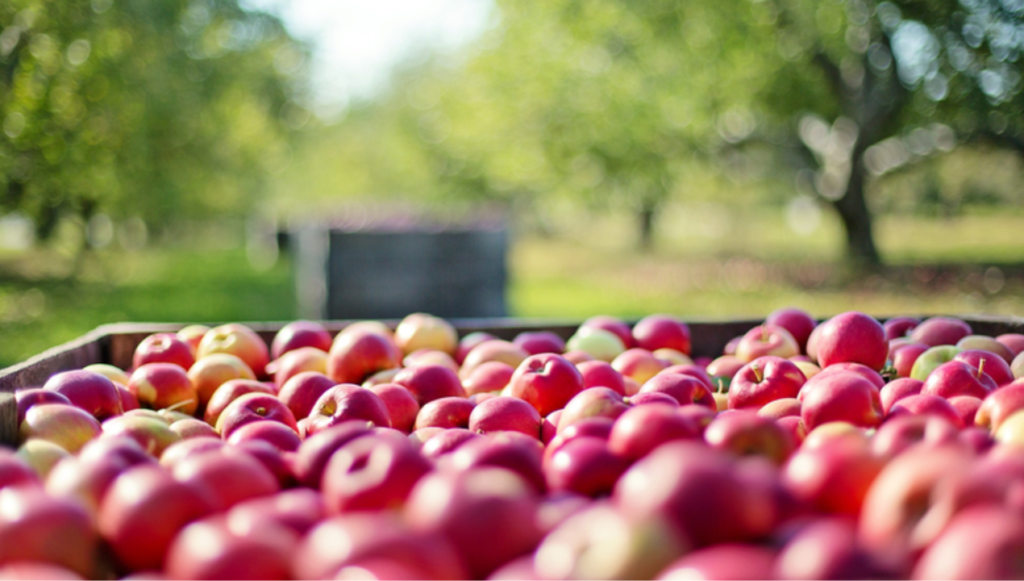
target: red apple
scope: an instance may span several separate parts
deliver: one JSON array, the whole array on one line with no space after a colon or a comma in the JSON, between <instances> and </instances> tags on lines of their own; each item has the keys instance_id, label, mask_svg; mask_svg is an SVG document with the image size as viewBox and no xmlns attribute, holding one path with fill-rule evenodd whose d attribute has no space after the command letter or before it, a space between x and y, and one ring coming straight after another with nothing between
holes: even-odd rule
<instances>
[{"instance_id":1,"label":"red apple","mask_svg":"<svg viewBox=\"0 0 1024 581\"><path fill-rule=\"evenodd\" d=\"M990 393L997 389L995 382L985 373L966 363L954 360L941 365L929 374L922 389L921 393L946 398L963 395L969 395L983 399Z\"/></svg>"},{"instance_id":2,"label":"red apple","mask_svg":"<svg viewBox=\"0 0 1024 581\"><path fill-rule=\"evenodd\" d=\"M239 526L249 531L268 524L286 527L298 535L304 535L327 516L327 512L322 495L318 491L307 488L297 488L289 490L285 490L273 495L254 498L235 505L227 514L228 521L234 526Z\"/></svg>"},{"instance_id":3,"label":"red apple","mask_svg":"<svg viewBox=\"0 0 1024 581\"><path fill-rule=\"evenodd\" d=\"M72 404L86 411L101 421L123 413L119 394L113 382L103 375L93 372L82 370L60 372L50 377L44 385L44 389L57 392L69 399Z\"/></svg>"},{"instance_id":4,"label":"red apple","mask_svg":"<svg viewBox=\"0 0 1024 581\"><path fill-rule=\"evenodd\" d=\"M250 440L258 440L267 442L282 452L295 452L302 442L295 430L280 422L267 420L248 423L235 429L227 439L228 443L235 444ZM171 424L173 429L176 424Z\"/></svg>"},{"instance_id":5,"label":"red apple","mask_svg":"<svg viewBox=\"0 0 1024 581\"><path fill-rule=\"evenodd\" d=\"M74 501L87 510L91 519L95 520L98 514L100 502L109 487L118 476L128 468L129 464L119 457L115 456L90 461L86 461L76 456L70 456L59 461L47 477L45 488L47 493L52 497Z\"/></svg>"},{"instance_id":6,"label":"red apple","mask_svg":"<svg viewBox=\"0 0 1024 581\"><path fill-rule=\"evenodd\" d=\"M272 341L270 355L271 359L276 360L291 351L302 348L314 348L322 352L328 352L332 345L332 338L329 332L319 323L301 320L288 323L279 330Z\"/></svg>"},{"instance_id":7,"label":"red apple","mask_svg":"<svg viewBox=\"0 0 1024 581\"><path fill-rule=\"evenodd\" d=\"M479 331L470 333L460 339L455 356L456 362L461 366L469 352L476 346L486 341L497 339L498 338L489 333Z\"/></svg>"},{"instance_id":8,"label":"red apple","mask_svg":"<svg viewBox=\"0 0 1024 581\"><path fill-rule=\"evenodd\" d=\"M202 420L191 418L174 421L169 427L171 431L178 434L181 439L204 438L220 438L214 427Z\"/></svg>"},{"instance_id":9,"label":"red apple","mask_svg":"<svg viewBox=\"0 0 1024 581\"><path fill-rule=\"evenodd\" d=\"M73 405L67 397L60 393L39 388L20 389L14 393L17 405L17 425L20 426L24 419L26 411L35 405L48 404L56 404Z\"/></svg>"},{"instance_id":10,"label":"red apple","mask_svg":"<svg viewBox=\"0 0 1024 581\"><path fill-rule=\"evenodd\" d=\"M991 337L980 335L969 335L957 341L956 346L966 351L984 351L993 354L998 355L1008 366L1012 361L1015 355L1013 351L998 341Z\"/></svg>"},{"instance_id":11,"label":"red apple","mask_svg":"<svg viewBox=\"0 0 1024 581\"><path fill-rule=\"evenodd\" d=\"M6 566L19 561L46 563L69 569L86 578L95 577L97 537L89 516L85 509L72 500L52 498L39 487L11 486L0 490L0 566Z\"/></svg>"},{"instance_id":12,"label":"red apple","mask_svg":"<svg viewBox=\"0 0 1024 581\"><path fill-rule=\"evenodd\" d=\"M594 360L580 363L575 365L582 375L584 389L594 387L607 387L625 396L625 384L622 374L615 370L608 362Z\"/></svg>"},{"instance_id":13,"label":"red apple","mask_svg":"<svg viewBox=\"0 0 1024 581\"><path fill-rule=\"evenodd\" d=\"M153 409L172 408L183 413L191 415L195 413L199 405L197 391L183 368L173 363L147 363L136 368L129 379L128 390L135 396L139 403Z\"/></svg>"},{"instance_id":14,"label":"red apple","mask_svg":"<svg viewBox=\"0 0 1024 581\"><path fill-rule=\"evenodd\" d=\"M228 439L235 430L249 423L268 420L280 422L298 433L295 417L285 404L272 395L255 392L242 395L230 403L220 415L217 421L216 429L224 439Z\"/></svg>"},{"instance_id":15,"label":"red apple","mask_svg":"<svg viewBox=\"0 0 1024 581\"><path fill-rule=\"evenodd\" d=\"M11 451L5 448L0 448L0 489L10 486L30 486L42 484L42 482L39 476L28 463Z\"/></svg>"},{"instance_id":16,"label":"red apple","mask_svg":"<svg viewBox=\"0 0 1024 581\"><path fill-rule=\"evenodd\" d=\"M160 465L169 470L186 458L196 454L223 449L227 444L224 440L208 438L195 438L191 439L184 439L174 443L167 447L159 457L159 461Z\"/></svg>"},{"instance_id":17,"label":"red apple","mask_svg":"<svg viewBox=\"0 0 1024 581\"><path fill-rule=\"evenodd\" d=\"M462 382L463 387L467 395L499 391L508 385L515 370L511 365L498 361L491 361L482 364L475 368Z\"/></svg>"},{"instance_id":18,"label":"red apple","mask_svg":"<svg viewBox=\"0 0 1024 581\"><path fill-rule=\"evenodd\" d=\"M870 448L854 440L837 438L813 448L802 447L788 460L783 473L783 484L797 499L822 512L832 514L857 515L872 483L884 466L884 460L872 454Z\"/></svg>"},{"instance_id":19,"label":"red apple","mask_svg":"<svg viewBox=\"0 0 1024 581\"><path fill-rule=\"evenodd\" d=\"M961 339L973 333L970 327L966 322L959 319L947 317L933 317L924 321L913 329L910 336L914 341L924 343L930 346L949 345L954 345Z\"/></svg>"},{"instance_id":20,"label":"red apple","mask_svg":"<svg viewBox=\"0 0 1024 581\"><path fill-rule=\"evenodd\" d=\"M277 395L280 400L290 409L296 418L303 418L308 417L317 401L327 390L336 385L332 379L321 373L309 371L295 375L282 385Z\"/></svg>"},{"instance_id":21,"label":"red apple","mask_svg":"<svg viewBox=\"0 0 1024 581\"><path fill-rule=\"evenodd\" d=\"M774 579L775 552L771 548L748 544L733 543L713 546L693 551L674 561L656 577L660 580L685 579L690 575L699 575L701 579Z\"/></svg>"},{"instance_id":22,"label":"red apple","mask_svg":"<svg viewBox=\"0 0 1024 581\"><path fill-rule=\"evenodd\" d=\"M801 393L801 419L808 430L813 430L818 426L829 422L842 421L858 426L870 428L878 426L884 416L877 387L861 376L852 372L845 372L822 378L820 374L816 376L813 385L808 385Z\"/></svg>"},{"instance_id":23,"label":"red apple","mask_svg":"<svg viewBox=\"0 0 1024 581\"><path fill-rule=\"evenodd\" d=\"M68 404L41 404L29 408L20 426L20 436L23 442L30 438L44 439L60 446L71 453L76 453L88 442L101 433L100 423L91 415L83 409Z\"/></svg>"},{"instance_id":24,"label":"red apple","mask_svg":"<svg viewBox=\"0 0 1024 581\"><path fill-rule=\"evenodd\" d=\"M600 438L588 437L579 437L565 443L552 456L550 462L546 465L545 474L549 491L570 491L590 497L606 496L610 494L620 476L630 466L630 461L609 451L606 441Z\"/></svg>"},{"instance_id":25,"label":"red apple","mask_svg":"<svg viewBox=\"0 0 1024 581\"><path fill-rule=\"evenodd\" d=\"M356 438L340 448L332 456L324 470L322 478L322 488L326 506L331 513L389 509L400 507L405 501L410 491L420 478L432 470L431 462L419 454L417 449L406 440L394 440L375 437Z\"/></svg>"},{"instance_id":26,"label":"red apple","mask_svg":"<svg viewBox=\"0 0 1024 581\"><path fill-rule=\"evenodd\" d=\"M574 365L559 355L549 353L530 356L521 363L509 383L510 395L525 400L536 408L540 415L545 416L551 412L564 407L567 402L583 389L582 376Z\"/></svg>"},{"instance_id":27,"label":"red apple","mask_svg":"<svg viewBox=\"0 0 1024 581\"><path fill-rule=\"evenodd\" d=\"M326 374L328 353L312 347L301 347L286 353L279 358L268 363L267 373L273 376L275 385L281 387L294 376L304 372L314 372Z\"/></svg>"},{"instance_id":28,"label":"red apple","mask_svg":"<svg viewBox=\"0 0 1024 581\"><path fill-rule=\"evenodd\" d=\"M856 363L836 363L825 368L815 375L815 381L819 381L833 374L851 372L861 376L871 382L876 388L881 389L886 383L885 379L876 371L864 365Z\"/></svg>"},{"instance_id":29,"label":"red apple","mask_svg":"<svg viewBox=\"0 0 1024 581\"><path fill-rule=\"evenodd\" d=\"M540 438L541 419L540 415L534 407L521 399L503 396L497 396L483 402L472 409L466 427L474 433L486 433L500 431L514 431L536 438Z\"/></svg>"},{"instance_id":30,"label":"red apple","mask_svg":"<svg viewBox=\"0 0 1024 581\"><path fill-rule=\"evenodd\" d=\"M632 407L650 404L661 404L668 405L672 407L680 407L680 403L673 397L667 393L659 392L647 392L640 393L624 398L624 402L628 403Z\"/></svg>"},{"instance_id":31,"label":"red apple","mask_svg":"<svg viewBox=\"0 0 1024 581\"><path fill-rule=\"evenodd\" d=\"M430 401L421 407L416 419L415 429L434 426L444 428L467 428L470 421L470 416L476 406L465 397L443 397Z\"/></svg>"},{"instance_id":32,"label":"red apple","mask_svg":"<svg viewBox=\"0 0 1024 581\"><path fill-rule=\"evenodd\" d=\"M718 377L722 377L732 379L735 374L747 363L732 355L724 355L714 360L708 365L706 370L709 376L713 378Z\"/></svg>"},{"instance_id":33,"label":"red apple","mask_svg":"<svg viewBox=\"0 0 1024 581\"><path fill-rule=\"evenodd\" d=\"M203 336L211 329L204 325L193 324L184 327L176 333L177 337L188 344L194 352L198 349L198 346L201 341Z\"/></svg>"},{"instance_id":34,"label":"red apple","mask_svg":"<svg viewBox=\"0 0 1024 581\"><path fill-rule=\"evenodd\" d=\"M233 323L213 328L204 335L196 351L197 360L216 353L232 354L238 357L253 371L259 376L263 376L270 359L266 343L252 329L240 324Z\"/></svg>"},{"instance_id":35,"label":"red apple","mask_svg":"<svg viewBox=\"0 0 1024 581\"><path fill-rule=\"evenodd\" d=\"M133 368L137 369L145 364L156 363L168 363L177 365L186 371L195 363L195 352L191 345L182 340L172 333L156 333L145 338L136 348L133 358Z\"/></svg>"},{"instance_id":36,"label":"red apple","mask_svg":"<svg viewBox=\"0 0 1024 581\"><path fill-rule=\"evenodd\" d=\"M442 467L455 472L462 472L489 467L495 467L510 470L518 475L535 488L538 493L543 493L546 487L542 464L543 447L537 439L517 432L502 432L481 439L467 442L452 453L443 458Z\"/></svg>"},{"instance_id":37,"label":"red apple","mask_svg":"<svg viewBox=\"0 0 1024 581\"><path fill-rule=\"evenodd\" d=\"M763 406L757 410L757 414L770 419L777 420L786 417L800 417L800 410L801 404L799 400L795 398L783 398L773 401Z\"/></svg>"},{"instance_id":38,"label":"red apple","mask_svg":"<svg viewBox=\"0 0 1024 581\"><path fill-rule=\"evenodd\" d=\"M638 383L642 384L669 365L658 359L648 350L640 348L632 348L621 353L612 360L611 366L623 376L631 378Z\"/></svg>"},{"instance_id":39,"label":"red apple","mask_svg":"<svg viewBox=\"0 0 1024 581\"><path fill-rule=\"evenodd\" d=\"M662 348L671 348L687 355L691 355L691 339L690 330L687 324L674 316L661 314L647 316L642 319L633 327L632 334L638 346L651 351Z\"/></svg>"},{"instance_id":40,"label":"red apple","mask_svg":"<svg viewBox=\"0 0 1024 581\"><path fill-rule=\"evenodd\" d=\"M188 371L188 376L195 388L199 397L200 406L205 408L216 390L226 382L235 379L255 380L256 376L246 363L236 356L226 353L216 353L198 360Z\"/></svg>"},{"instance_id":41,"label":"red apple","mask_svg":"<svg viewBox=\"0 0 1024 581\"><path fill-rule=\"evenodd\" d=\"M125 415L108 419L101 426L103 431L102 438L130 437L142 446L147 452L155 457L159 457L167 447L181 439L180 435L171 430L167 422L159 419L139 415L135 416Z\"/></svg>"},{"instance_id":42,"label":"red apple","mask_svg":"<svg viewBox=\"0 0 1024 581\"><path fill-rule=\"evenodd\" d=\"M459 374L460 378L466 378L478 367L484 363L491 361L498 361L515 368L530 355L520 347L508 341L496 339L489 339L477 344L466 354Z\"/></svg>"},{"instance_id":43,"label":"red apple","mask_svg":"<svg viewBox=\"0 0 1024 581\"><path fill-rule=\"evenodd\" d=\"M783 327L770 324L765 324L752 329L743 336L736 348L736 357L742 361L749 362L764 356L777 356L783 358L794 356L800 353L800 348L793 336Z\"/></svg>"},{"instance_id":44,"label":"red apple","mask_svg":"<svg viewBox=\"0 0 1024 581\"><path fill-rule=\"evenodd\" d=\"M1010 383L1015 379L1008 363L1001 358L988 351L973 349L958 352L954 357L953 361L962 361L983 372L991 378L997 386L1001 387Z\"/></svg>"},{"instance_id":45,"label":"red apple","mask_svg":"<svg viewBox=\"0 0 1024 581\"><path fill-rule=\"evenodd\" d=\"M680 405L697 404L713 409L717 408L711 389L702 381L692 376L675 373L664 372L652 378L642 386L639 393L648 393L653 392L664 393L675 398Z\"/></svg>"},{"instance_id":46,"label":"red apple","mask_svg":"<svg viewBox=\"0 0 1024 581\"><path fill-rule=\"evenodd\" d=\"M906 377L892 381L883 386L879 393L880 399L884 414L887 415L894 404L901 399L913 395L920 394L925 383L919 380Z\"/></svg>"},{"instance_id":47,"label":"red apple","mask_svg":"<svg viewBox=\"0 0 1024 581\"><path fill-rule=\"evenodd\" d=\"M366 331L341 332L335 339L328 355L327 368L327 375L338 383L349 383L358 384L377 372L401 366L401 352L388 337L378 333Z\"/></svg>"},{"instance_id":48,"label":"red apple","mask_svg":"<svg viewBox=\"0 0 1024 581\"><path fill-rule=\"evenodd\" d=\"M397 384L387 383L373 386L368 388L382 400L387 408L390 421L393 428L407 433L412 432L421 408L412 394L405 388Z\"/></svg>"},{"instance_id":49,"label":"red apple","mask_svg":"<svg viewBox=\"0 0 1024 581\"><path fill-rule=\"evenodd\" d=\"M893 366L896 370L899 377L907 378L911 376L915 364L918 358L930 348L925 343L917 343L911 342L895 349L892 353L892 357Z\"/></svg>"},{"instance_id":50,"label":"red apple","mask_svg":"<svg viewBox=\"0 0 1024 581\"><path fill-rule=\"evenodd\" d=\"M779 357L771 356L763 356L752 361L737 371L730 384L728 395L728 405L729 409L750 408L759 408L772 401L784 398L795 398L806 380L803 374L793 362Z\"/></svg>"},{"instance_id":51,"label":"red apple","mask_svg":"<svg viewBox=\"0 0 1024 581\"><path fill-rule=\"evenodd\" d=\"M440 365L448 368L457 373L461 368L455 361L453 357L447 353L439 350L425 349L420 349L405 356L402 361L403 367L415 367L425 365Z\"/></svg>"},{"instance_id":52,"label":"red apple","mask_svg":"<svg viewBox=\"0 0 1024 581\"><path fill-rule=\"evenodd\" d=\"M637 346L629 325L620 319L606 315L598 315L590 318L583 322L580 327L599 329L610 332L618 336L626 349L632 348Z\"/></svg>"},{"instance_id":53,"label":"red apple","mask_svg":"<svg viewBox=\"0 0 1024 581\"><path fill-rule=\"evenodd\" d=\"M462 445L468 442L482 437L481 435L467 429L455 428L440 431L427 439L420 449L420 453L426 458L436 460L443 456L452 452Z\"/></svg>"},{"instance_id":54,"label":"red apple","mask_svg":"<svg viewBox=\"0 0 1024 581\"><path fill-rule=\"evenodd\" d=\"M1004 421L1016 412L1024 408L1024 380L1018 380L993 392L985 397L981 406L977 412L974 423L980 427L987 428L994 434L1001 426Z\"/></svg>"},{"instance_id":55,"label":"red apple","mask_svg":"<svg viewBox=\"0 0 1024 581\"><path fill-rule=\"evenodd\" d=\"M523 349L531 355L543 353L553 353L560 354L565 351L565 341L558 335L550 331L538 331L536 332L521 332L513 339L513 343Z\"/></svg>"},{"instance_id":56,"label":"red apple","mask_svg":"<svg viewBox=\"0 0 1024 581\"><path fill-rule=\"evenodd\" d=\"M668 367L659 373L659 375L681 374L690 376L698 379L703 383L711 390L717 389L718 385L713 381L704 368L695 364L682 364Z\"/></svg>"},{"instance_id":57,"label":"red apple","mask_svg":"<svg viewBox=\"0 0 1024 581\"><path fill-rule=\"evenodd\" d=\"M822 324L817 338L816 347L817 360L823 369L832 364L850 362L863 364L878 372L885 366L888 353L888 346L882 325L872 317L859 312L854 311L837 315Z\"/></svg>"},{"instance_id":58,"label":"red apple","mask_svg":"<svg viewBox=\"0 0 1024 581\"><path fill-rule=\"evenodd\" d=\"M782 308L774 311L767 316L765 323L780 326L788 331L796 341L801 351L805 351L806 345L810 335L817 324L816 320L807 312L797 308Z\"/></svg>"},{"instance_id":59,"label":"red apple","mask_svg":"<svg viewBox=\"0 0 1024 581\"><path fill-rule=\"evenodd\" d=\"M264 579L269 580L289 578L291 558L298 541L297 535L283 526L265 523L255 528L243 527L221 514L189 524L182 529L168 549L165 568L168 578L177 579Z\"/></svg>"},{"instance_id":60,"label":"red apple","mask_svg":"<svg viewBox=\"0 0 1024 581\"><path fill-rule=\"evenodd\" d=\"M781 427L773 420L759 415L752 411L743 411L719 416L708 425L704 433L704 440L713 448L730 452L738 456L756 455L765 457L776 464L781 465L795 451L796 445L788 432Z\"/></svg>"},{"instance_id":61,"label":"red apple","mask_svg":"<svg viewBox=\"0 0 1024 581\"><path fill-rule=\"evenodd\" d=\"M957 396L948 399L948 401L953 407L959 416L964 426L970 427L975 425L975 420L978 412L984 401L972 396Z\"/></svg>"},{"instance_id":62,"label":"red apple","mask_svg":"<svg viewBox=\"0 0 1024 581\"><path fill-rule=\"evenodd\" d=\"M232 379L225 382L213 392L207 403L203 417L204 421L214 426L218 423L220 416L229 405L241 396L252 393L262 393L274 396L273 390L268 384L251 379ZM287 401L283 402L287 405Z\"/></svg>"},{"instance_id":63,"label":"red apple","mask_svg":"<svg viewBox=\"0 0 1024 581\"><path fill-rule=\"evenodd\" d=\"M394 377L393 382L404 387L414 396L421 407L436 399L447 397L455 397L466 398L466 393L457 374L447 367L439 365L425 365L422 366L404 369Z\"/></svg>"},{"instance_id":64,"label":"red apple","mask_svg":"<svg viewBox=\"0 0 1024 581\"><path fill-rule=\"evenodd\" d=\"M820 517L812 520L801 526L778 555L774 573L763 578L794 579L882 579L903 578L887 563L882 562L860 544L857 537L856 524L849 519L836 517Z\"/></svg>"},{"instance_id":65,"label":"red apple","mask_svg":"<svg viewBox=\"0 0 1024 581\"><path fill-rule=\"evenodd\" d=\"M606 417L613 420L623 414L630 406L625 402L623 397L612 389L603 387L593 387L581 391L568 402L559 418L557 429L559 433L569 426L583 419L593 417Z\"/></svg>"},{"instance_id":66,"label":"red apple","mask_svg":"<svg viewBox=\"0 0 1024 581\"><path fill-rule=\"evenodd\" d=\"M944 419L960 430L964 427L962 420L957 412L947 400L941 397L925 394L918 394L905 397L896 402L889 411L888 418L904 414L917 415L933 415Z\"/></svg>"},{"instance_id":67,"label":"red apple","mask_svg":"<svg viewBox=\"0 0 1024 581\"><path fill-rule=\"evenodd\" d=\"M370 390L351 384L339 384L324 392L314 406L309 417L313 419L307 427L307 434L311 435L331 427L353 420L363 420L372 423L377 426L390 427L390 420L386 406L382 400Z\"/></svg>"},{"instance_id":68,"label":"red apple","mask_svg":"<svg viewBox=\"0 0 1024 581\"><path fill-rule=\"evenodd\" d=\"M275 494L279 489L278 481L270 471L258 460L249 454L241 453L224 453L224 449L197 453L189 456L176 463L173 468L173 475L176 480L199 490L213 501L218 510L224 510L244 500Z\"/></svg>"},{"instance_id":69,"label":"red apple","mask_svg":"<svg viewBox=\"0 0 1024 581\"><path fill-rule=\"evenodd\" d=\"M1014 357L1024 350L1024 334L1014 333L1008 333L996 337L996 340L1006 346L1013 353Z\"/></svg>"},{"instance_id":70,"label":"red apple","mask_svg":"<svg viewBox=\"0 0 1024 581\"><path fill-rule=\"evenodd\" d=\"M882 324L885 331L887 340L891 341L898 338L906 338L912 330L919 325L920 320L912 317L894 317L888 319Z\"/></svg>"},{"instance_id":71,"label":"red apple","mask_svg":"<svg viewBox=\"0 0 1024 581\"><path fill-rule=\"evenodd\" d=\"M369 422L355 420L342 423L311 435L304 440L297 452L293 465L293 470L298 481L303 485L315 489L319 489L323 471L332 454L341 447L353 439L370 435L372 426Z\"/></svg>"},{"instance_id":72,"label":"red apple","mask_svg":"<svg viewBox=\"0 0 1024 581\"><path fill-rule=\"evenodd\" d=\"M983 505L966 509L955 516L939 538L925 550L913 571L913 579L1011 579L1024 577L1024 568L1017 556L1024 552L1024 523L1019 516L996 505Z\"/></svg>"},{"instance_id":73,"label":"red apple","mask_svg":"<svg viewBox=\"0 0 1024 581\"><path fill-rule=\"evenodd\" d=\"M918 444L933 446L946 444L957 439L959 428L944 417L930 414L899 414L889 419L880 427L871 441L871 448L878 457L888 459L900 454Z\"/></svg>"}]
</instances>

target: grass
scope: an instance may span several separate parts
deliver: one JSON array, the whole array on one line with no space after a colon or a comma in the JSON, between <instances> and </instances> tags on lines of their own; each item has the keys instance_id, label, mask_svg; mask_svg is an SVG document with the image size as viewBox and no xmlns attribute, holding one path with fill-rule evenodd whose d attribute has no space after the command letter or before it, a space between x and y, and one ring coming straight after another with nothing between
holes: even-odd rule
<instances>
[{"instance_id":1,"label":"grass","mask_svg":"<svg viewBox=\"0 0 1024 581\"><path fill-rule=\"evenodd\" d=\"M759 317L780 306L798 305L820 316L853 308L876 314L919 313L967 313L1024 314L1024 277L1012 269L995 273L978 268L958 278L947 275L929 279L872 277L839 283L829 274L840 257L841 242L836 225L827 218L805 238L789 233L779 212L756 210L715 217L706 208L695 213L683 208L665 213L655 249L647 254L635 251L629 222L598 217L578 220L556 238L517 236L509 256L510 282L508 292L511 314L526 317L583 318L600 312L633 318L653 312L671 312L693 318ZM152 248L136 253L108 250L90 256L71 277L72 261L58 250L0 253L0 368L81 335L101 324L123 321L196 322L289 320L297 316L290 263L285 257L267 271L252 268L243 249L195 243L190 246ZM1024 264L1024 245L1018 241L1024 218L1008 213L940 221L895 217L878 220L877 242L887 260L905 263L959 262Z\"/></svg>"}]
</instances>

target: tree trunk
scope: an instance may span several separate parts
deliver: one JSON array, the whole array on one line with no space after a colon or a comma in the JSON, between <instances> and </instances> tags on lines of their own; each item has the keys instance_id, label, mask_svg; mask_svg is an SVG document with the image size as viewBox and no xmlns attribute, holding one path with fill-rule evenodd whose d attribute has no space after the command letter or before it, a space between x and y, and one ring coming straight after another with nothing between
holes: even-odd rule
<instances>
[{"instance_id":1,"label":"tree trunk","mask_svg":"<svg viewBox=\"0 0 1024 581\"><path fill-rule=\"evenodd\" d=\"M873 237L872 218L867 206L865 196L866 169L863 160L863 146L858 144L854 149L849 182L845 195L841 198L832 202L842 221L846 235L848 260L856 268L874 267L882 263Z\"/></svg>"},{"instance_id":2,"label":"tree trunk","mask_svg":"<svg viewBox=\"0 0 1024 581\"><path fill-rule=\"evenodd\" d=\"M639 249L645 252L649 251L653 248L654 226L655 217L658 207L658 202L651 200L644 200L642 203L637 215L639 223Z\"/></svg>"}]
</instances>

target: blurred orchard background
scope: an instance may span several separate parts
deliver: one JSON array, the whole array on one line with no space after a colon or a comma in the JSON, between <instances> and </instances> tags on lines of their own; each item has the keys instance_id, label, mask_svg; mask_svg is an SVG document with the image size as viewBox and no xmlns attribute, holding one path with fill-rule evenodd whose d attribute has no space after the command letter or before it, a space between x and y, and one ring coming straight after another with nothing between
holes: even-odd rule
<instances>
[{"instance_id":1,"label":"blurred orchard background","mask_svg":"<svg viewBox=\"0 0 1024 581\"><path fill-rule=\"evenodd\" d=\"M275 233L340 210L363 217L384 208L410 208L435 216L457 216L480 206L501 211L509 227L507 311L514 316L582 318L601 312L631 318L658 311L697 317L762 316L776 307L796 304L820 316L854 308L875 314L1024 313L1024 0L237 0L4 0L0 16L0 368L108 322L289 320L298 317L293 256Z\"/></svg>"}]
</instances>

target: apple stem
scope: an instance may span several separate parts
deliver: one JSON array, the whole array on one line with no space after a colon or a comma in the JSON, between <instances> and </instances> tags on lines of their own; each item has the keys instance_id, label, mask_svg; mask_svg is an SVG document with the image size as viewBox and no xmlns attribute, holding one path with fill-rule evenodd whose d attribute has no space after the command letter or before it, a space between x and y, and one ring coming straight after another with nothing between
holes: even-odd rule
<instances>
[{"instance_id":1,"label":"apple stem","mask_svg":"<svg viewBox=\"0 0 1024 581\"><path fill-rule=\"evenodd\" d=\"M723 388L724 390L724 379L722 378L718 378L718 386L717 393L724 393Z\"/></svg>"},{"instance_id":2,"label":"apple stem","mask_svg":"<svg viewBox=\"0 0 1024 581\"><path fill-rule=\"evenodd\" d=\"M752 364L752 371L753 371L758 382L759 383L763 381L763 374L758 365L754 364L753 366Z\"/></svg>"},{"instance_id":3,"label":"apple stem","mask_svg":"<svg viewBox=\"0 0 1024 581\"><path fill-rule=\"evenodd\" d=\"M977 374L978 379L980 379L983 373L984 365L986 360L983 358L979 360L978 371L978 376Z\"/></svg>"},{"instance_id":4,"label":"apple stem","mask_svg":"<svg viewBox=\"0 0 1024 581\"><path fill-rule=\"evenodd\" d=\"M194 399L188 399L176 403L163 409L162 411L174 411L180 408L182 408L194 402Z\"/></svg>"}]
</instances>

